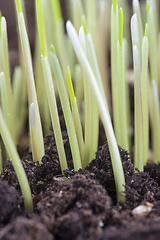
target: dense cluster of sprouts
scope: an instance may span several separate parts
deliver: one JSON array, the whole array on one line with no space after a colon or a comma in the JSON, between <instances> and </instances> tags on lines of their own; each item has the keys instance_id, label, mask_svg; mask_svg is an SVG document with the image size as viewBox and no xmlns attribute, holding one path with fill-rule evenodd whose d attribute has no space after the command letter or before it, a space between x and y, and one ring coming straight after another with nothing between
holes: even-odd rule
<instances>
[{"instance_id":1,"label":"dense cluster of sprouts","mask_svg":"<svg viewBox=\"0 0 160 240\"><path fill-rule=\"evenodd\" d=\"M34 73L26 24L25 5L24 0L15 0L18 34L19 32L19 53L20 65L15 68L11 85L8 55L7 29L5 17L0 15L0 91L1 95L0 120L0 132L7 151L7 156L11 158L22 190L26 209L32 212L33 208L31 194L27 179L17 152L16 147L26 119L25 112L27 100L29 108L30 147L32 151L33 160L40 163L44 154L44 147L43 136L49 132L50 122L52 123L62 172L68 168L66 159L58 113L56 99L59 94L70 143L74 167L76 171L87 166L94 157L98 147L99 123L99 117L102 121L109 146L115 179L117 194L117 200L125 201L124 190L125 183L122 165L117 143L128 152L132 151L130 124L129 88L126 78L126 74L129 64L133 59L134 78L134 167L142 171L148 159L149 141L149 115L151 120L152 141L151 141L154 157L156 164L160 159L160 111L159 107L160 73L158 67L158 62L160 47L158 17L159 1L153 0L146 1L146 10L142 12L146 23L144 28L139 0L133 0L133 10L134 14L131 19L131 45L129 39L129 29L127 25L129 21L127 6L124 0L119 1L89 0L85 1L81 0L66 1L69 19L66 24L66 35L63 20L59 0L35 0L37 23L34 63ZM111 81L114 131L110 115L111 111L108 69L108 60L107 55L111 48ZM129 48L132 44L132 56ZM148 68L148 55L150 63L150 68ZM127 37L123 38L123 31Z\"/></svg>"}]
</instances>

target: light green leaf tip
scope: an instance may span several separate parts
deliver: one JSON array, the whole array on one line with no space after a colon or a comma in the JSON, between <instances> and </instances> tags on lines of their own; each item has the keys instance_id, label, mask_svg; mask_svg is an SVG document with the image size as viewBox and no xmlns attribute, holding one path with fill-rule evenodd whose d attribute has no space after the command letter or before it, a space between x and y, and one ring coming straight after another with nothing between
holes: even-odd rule
<instances>
[{"instance_id":1,"label":"light green leaf tip","mask_svg":"<svg viewBox=\"0 0 160 240\"><path fill-rule=\"evenodd\" d=\"M113 0L113 6L114 12L116 15L117 4L117 0Z\"/></svg>"},{"instance_id":2,"label":"light green leaf tip","mask_svg":"<svg viewBox=\"0 0 160 240\"><path fill-rule=\"evenodd\" d=\"M75 96L72 82L71 78L71 74L69 66L67 68L67 72L68 84L69 92L71 103L72 107L73 105L73 104Z\"/></svg>"},{"instance_id":3,"label":"light green leaf tip","mask_svg":"<svg viewBox=\"0 0 160 240\"><path fill-rule=\"evenodd\" d=\"M122 49L123 39L123 12L122 8L120 8L119 13L119 43Z\"/></svg>"},{"instance_id":4,"label":"light green leaf tip","mask_svg":"<svg viewBox=\"0 0 160 240\"><path fill-rule=\"evenodd\" d=\"M148 24L146 23L145 27L145 31L144 36L148 37Z\"/></svg>"},{"instance_id":5,"label":"light green leaf tip","mask_svg":"<svg viewBox=\"0 0 160 240\"><path fill-rule=\"evenodd\" d=\"M85 35L87 35L88 31L85 17L83 14L82 18L82 22Z\"/></svg>"},{"instance_id":6,"label":"light green leaf tip","mask_svg":"<svg viewBox=\"0 0 160 240\"><path fill-rule=\"evenodd\" d=\"M21 13L22 12L21 1L22 0L16 0L16 5L17 13Z\"/></svg>"},{"instance_id":7,"label":"light green leaf tip","mask_svg":"<svg viewBox=\"0 0 160 240\"><path fill-rule=\"evenodd\" d=\"M148 13L150 9L150 5L149 1L146 1L146 5L147 11Z\"/></svg>"},{"instance_id":8,"label":"light green leaf tip","mask_svg":"<svg viewBox=\"0 0 160 240\"><path fill-rule=\"evenodd\" d=\"M52 46L51 44L50 49L52 53L56 53L55 50L55 48L53 44Z\"/></svg>"}]
</instances>

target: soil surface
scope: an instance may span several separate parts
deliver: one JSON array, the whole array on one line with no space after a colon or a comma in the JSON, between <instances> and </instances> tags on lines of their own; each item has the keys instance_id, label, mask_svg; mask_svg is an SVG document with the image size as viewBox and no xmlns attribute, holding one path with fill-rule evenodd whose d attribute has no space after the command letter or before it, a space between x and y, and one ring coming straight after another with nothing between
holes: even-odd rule
<instances>
[{"instance_id":1,"label":"soil surface","mask_svg":"<svg viewBox=\"0 0 160 240\"><path fill-rule=\"evenodd\" d=\"M159 186L160 166L149 162L145 168L145 172L134 171L133 166L126 151L119 147L126 182L125 189L126 202L117 202L114 178L110 155L107 141L100 147L96 154L96 158L92 161L86 169L74 172L68 137L65 130L63 133L63 139L68 161L69 170L65 170L62 177L53 131L44 139L45 145L45 155L42 161L43 165L35 164L32 159L32 154L30 153L22 159L22 163L28 178L32 193L34 204L34 213L32 214L25 212L23 204L23 199L18 181L11 162L9 160L0 177L0 239L27 239L55 239L59 240L82 239L97 239L101 240L122 239L159 239L160 233L160 190ZM69 179L65 182L63 176Z\"/></svg>"},{"instance_id":2,"label":"soil surface","mask_svg":"<svg viewBox=\"0 0 160 240\"><path fill-rule=\"evenodd\" d=\"M91 240L95 239L100 240L136 240L160 240L160 164L148 163L144 172L134 171L133 166L126 151L119 147L126 182L124 195L126 196L126 203L121 202L117 203L115 184L110 155L103 128L100 123L99 149L95 158L86 169L74 172L72 158L68 137L62 116L60 116L63 133L63 140L68 162L69 170L65 170L62 177L53 131L44 138L45 148L45 155L42 160L42 166L33 162L31 152L24 156L21 160L29 181L32 193L34 204L34 214L29 214L24 210L23 199L18 181L14 170L11 161L8 161L0 177L0 240L39 240L43 239L48 240ZM9 0L0 0L0 7L2 14L6 17L8 25L9 48L11 64L11 72L18 62L17 42L13 1ZM34 50L34 39L35 35L34 26L34 11L33 0L26 0L26 7L28 18L28 27L32 53ZM69 180L65 182L63 176ZM65 10L63 15L65 16Z\"/></svg>"}]
</instances>

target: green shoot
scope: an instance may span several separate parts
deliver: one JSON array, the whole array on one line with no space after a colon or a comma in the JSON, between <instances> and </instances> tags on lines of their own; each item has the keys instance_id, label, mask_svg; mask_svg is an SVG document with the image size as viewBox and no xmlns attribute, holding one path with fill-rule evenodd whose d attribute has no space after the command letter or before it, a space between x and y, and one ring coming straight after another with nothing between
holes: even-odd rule
<instances>
[{"instance_id":1,"label":"green shoot","mask_svg":"<svg viewBox=\"0 0 160 240\"><path fill-rule=\"evenodd\" d=\"M19 137L23 129L23 120L25 113L24 113L26 109L25 110L26 104L24 107L23 102L23 95L21 94L22 88L22 81L23 79L22 74L22 70L20 66L18 66L14 69L13 80L13 99L14 117L16 123L15 126L15 138L17 143L19 138Z\"/></svg>"},{"instance_id":2,"label":"green shoot","mask_svg":"<svg viewBox=\"0 0 160 240\"><path fill-rule=\"evenodd\" d=\"M51 60L55 77L57 84L59 94L63 111L64 116L69 138L72 154L73 158L74 168L77 172L78 170L78 169L82 168L80 155L79 150L79 148L76 133L72 116L67 93L64 83L64 81L60 66L59 62L54 50L54 48L52 45L51 50Z\"/></svg>"},{"instance_id":3,"label":"green shoot","mask_svg":"<svg viewBox=\"0 0 160 240\"><path fill-rule=\"evenodd\" d=\"M84 71L83 72L83 78L84 92L85 110L85 130L84 137L85 141L84 150L83 167L89 166L88 165L91 159L90 160L91 155L90 157L91 150L90 152L91 145L90 142L91 144L92 123L91 125L92 114L91 97L91 90L86 78ZM83 48L86 54L86 46L85 35L83 29L83 27L81 27L79 31L79 38L83 47Z\"/></svg>"},{"instance_id":4,"label":"green shoot","mask_svg":"<svg viewBox=\"0 0 160 240\"><path fill-rule=\"evenodd\" d=\"M119 113L118 106L118 84L117 61L117 50L118 32L118 8L117 1L115 0L113 0L113 2L111 10L111 75L112 99L113 109L113 113L114 129L118 145L120 141L119 123L118 120Z\"/></svg>"},{"instance_id":5,"label":"green shoot","mask_svg":"<svg viewBox=\"0 0 160 240\"><path fill-rule=\"evenodd\" d=\"M53 127L56 143L58 151L59 158L62 172L64 171L62 170L68 169L67 160L66 162L66 157L64 149L63 142L60 125L57 107L56 103L56 99L54 90L52 76L50 67L47 56L46 56L42 54L46 54L46 51L43 50L48 48L46 48L45 34L44 36L44 24L41 25L42 22L43 24L43 18L42 11L41 0L36 0L36 5L37 19L38 29L41 47L42 55L42 61L43 71L45 82L46 89L49 107L50 111L51 119Z\"/></svg>"},{"instance_id":6,"label":"green shoot","mask_svg":"<svg viewBox=\"0 0 160 240\"><path fill-rule=\"evenodd\" d=\"M117 47L118 51L117 50L118 68L118 91L118 99L119 105L118 103L119 111L119 116L117 120L118 122L119 120L119 131L120 135L119 144L124 149L128 151L129 152L128 136L127 121L126 101L125 84L124 62L123 47L123 11L120 7L119 14L119 39Z\"/></svg>"},{"instance_id":7,"label":"green shoot","mask_svg":"<svg viewBox=\"0 0 160 240\"><path fill-rule=\"evenodd\" d=\"M139 29L140 41L140 48L142 43L143 37L143 28L142 19L140 7L139 0L133 0L132 6L133 4L133 9L134 13L138 14L137 15L138 25Z\"/></svg>"},{"instance_id":8,"label":"green shoot","mask_svg":"<svg viewBox=\"0 0 160 240\"><path fill-rule=\"evenodd\" d=\"M33 204L32 197L28 181L23 167L21 161L19 157L12 139L6 124L1 110L0 108L0 132L4 143L9 155L12 160L13 166L17 175L20 185L24 199L24 201L25 209L31 213L33 212Z\"/></svg>"},{"instance_id":9,"label":"green shoot","mask_svg":"<svg viewBox=\"0 0 160 240\"><path fill-rule=\"evenodd\" d=\"M24 19L23 14L22 12L18 12L18 8L17 10L17 14L19 30L22 47L25 65L27 76L28 89L29 97L29 104L34 103L35 111L35 123L36 129L35 129L37 149L39 149L38 154L38 160L40 164L44 153L44 149L43 136L41 123L38 105L37 97L35 87L33 72L31 56L29 42ZM46 49L43 49L44 53L46 53L45 50Z\"/></svg>"},{"instance_id":10,"label":"green shoot","mask_svg":"<svg viewBox=\"0 0 160 240\"><path fill-rule=\"evenodd\" d=\"M160 84L158 78L158 50L157 52L158 46L158 34L157 30L155 17L154 14L154 9L152 3L151 5L149 1L147 1L147 17L148 27L149 31L148 32L149 43L150 49L152 51L149 51L150 69L151 79L153 79L157 82L156 83L158 89L158 92L160 92Z\"/></svg>"},{"instance_id":11,"label":"green shoot","mask_svg":"<svg viewBox=\"0 0 160 240\"><path fill-rule=\"evenodd\" d=\"M34 103L31 103L29 110L29 121L30 131L31 135L30 138L32 149L32 153L33 161L36 162L38 161L38 150L36 144L36 140L35 135L36 137L35 126L35 110Z\"/></svg>"},{"instance_id":12,"label":"green shoot","mask_svg":"<svg viewBox=\"0 0 160 240\"><path fill-rule=\"evenodd\" d=\"M2 17L1 20L1 41L2 47L1 45L2 53L2 58L3 70L5 78L6 84L6 95L8 103L8 118L5 114L5 117L7 117L6 122L7 120L7 125L10 131L13 141L14 143L15 141L14 123L13 107L13 103L11 85L10 75L9 64L8 47L7 34L7 30L6 21L4 17Z\"/></svg>"},{"instance_id":13,"label":"green shoot","mask_svg":"<svg viewBox=\"0 0 160 240\"><path fill-rule=\"evenodd\" d=\"M160 110L159 97L157 85L155 80L152 80L151 85L151 90L149 87L150 103L151 120L152 138L152 145L154 158L154 162L158 164L158 163L160 160L160 149L159 145L160 139Z\"/></svg>"},{"instance_id":14,"label":"green shoot","mask_svg":"<svg viewBox=\"0 0 160 240\"><path fill-rule=\"evenodd\" d=\"M134 158L134 167L140 169L138 170L143 171L144 156L143 153L143 124L142 105L142 91L141 76L140 51L139 32L137 16L138 15L134 14L131 19L131 27L132 39L133 53L134 73L134 100L135 118L134 116L135 122L135 131Z\"/></svg>"},{"instance_id":15,"label":"green shoot","mask_svg":"<svg viewBox=\"0 0 160 240\"><path fill-rule=\"evenodd\" d=\"M81 45L75 30L71 22L69 21L68 20L66 26L68 35L72 43L74 50L79 61L86 75L86 79L87 79L91 87L97 103L98 109L99 107L100 116L104 126L109 145L110 153L111 153L111 157L115 179L116 188L117 192L117 200L125 201L125 196L121 193L125 191L124 190L125 183L123 170L121 161L118 148L113 130L113 129L110 118L108 109L104 102L98 85L92 70L90 66L86 56Z\"/></svg>"},{"instance_id":16,"label":"green shoot","mask_svg":"<svg viewBox=\"0 0 160 240\"><path fill-rule=\"evenodd\" d=\"M142 100L143 118L143 131L144 137L143 135L144 143L144 164L148 163L147 162L148 155L149 141L149 121L148 104L148 59L149 45L148 41L147 32L148 25L146 24L145 32L145 36L143 37L142 48Z\"/></svg>"},{"instance_id":17,"label":"green shoot","mask_svg":"<svg viewBox=\"0 0 160 240\"><path fill-rule=\"evenodd\" d=\"M76 132L79 148L82 165L82 169L83 168L83 164L84 150L84 144L82 128L81 123L80 117L77 104L76 98L74 92L73 86L72 84L70 68L68 66L67 70L68 82L69 94L71 103L73 118Z\"/></svg>"},{"instance_id":18,"label":"green shoot","mask_svg":"<svg viewBox=\"0 0 160 240\"><path fill-rule=\"evenodd\" d=\"M110 24L109 25L110 17L110 13L111 3L108 1L100 1L99 4L99 16L98 20L99 24L98 32L100 41L98 42L100 43L99 46L99 67L103 84L103 88L105 93L105 95L108 105L110 113L111 111L111 97L109 81L109 73L108 68L109 70L109 65L108 58L105 56L108 56L109 48L109 41L108 37L110 29L109 30Z\"/></svg>"},{"instance_id":19,"label":"green shoot","mask_svg":"<svg viewBox=\"0 0 160 240\"><path fill-rule=\"evenodd\" d=\"M74 73L75 79L74 83L75 89L75 93L78 109L80 113L82 106L83 95L84 93L83 86L83 77L82 70L79 64L76 64L75 67Z\"/></svg>"}]
</instances>

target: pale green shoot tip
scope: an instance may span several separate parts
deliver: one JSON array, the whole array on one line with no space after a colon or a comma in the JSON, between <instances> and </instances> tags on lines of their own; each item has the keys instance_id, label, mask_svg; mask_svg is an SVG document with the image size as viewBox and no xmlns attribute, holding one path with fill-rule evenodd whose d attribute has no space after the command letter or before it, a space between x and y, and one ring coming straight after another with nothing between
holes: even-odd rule
<instances>
[{"instance_id":1,"label":"pale green shoot tip","mask_svg":"<svg viewBox=\"0 0 160 240\"><path fill-rule=\"evenodd\" d=\"M119 43L122 49L123 41L123 12L122 8L120 8L119 13Z\"/></svg>"},{"instance_id":2,"label":"pale green shoot tip","mask_svg":"<svg viewBox=\"0 0 160 240\"><path fill-rule=\"evenodd\" d=\"M85 35L87 35L88 31L85 17L83 14L82 19L82 23Z\"/></svg>"},{"instance_id":3,"label":"pale green shoot tip","mask_svg":"<svg viewBox=\"0 0 160 240\"><path fill-rule=\"evenodd\" d=\"M53 44L52 44L50 48L51 52L54 53L55 53L55 48Z\"/></svg>"},{"instance_id":4,"label":"pale green shoot tip","mask_svg":"<svg viewBox=\"0 0 160 240\"><path fill-rule=\"evenodd\" d=\"M113 6L114 12L116 15L117 4L117 0L113 0Z\"/></svg>"},{"instance_id":5,"label":"pale green shoot tip","mask_svg":"<svg viewBox=\"0 0 160 240\"><path fill-rule=\"evenodd\" d=\"M5 17L2 16L1 21L1 32L5 32L6 30L6 21Z\"/></svg>"},{"instance_id":6,"label":"pale green shoot tip","mask_svg":"<svg viewBox=\"0 0 160 240\"><path fill-rule=\"evenodd\" d=\"M148 24L146 23L145 27L145 31L144 36L148 37Z\"/></svg>"},{"instance_id":7,"label":"pale green shoot tip","mask_svg":"<svg viewBox=\"0 0 160 240\"><path fill-rule=\"evenodd\" d=\"M16 0L16 5L17 13L21 13L22 11L21 0Z\"/></svg>"},{"instance_id":8,"label":"pale green shoot tip","mask_svg":"<svg viewBox=\"0 0 160 240\"><path fill-rule=\"evenodd\" d=\"M146 2L147 13L148 11L149 13L150 8L150 4L148 0Z\"/></svg>"}]
</instances>

